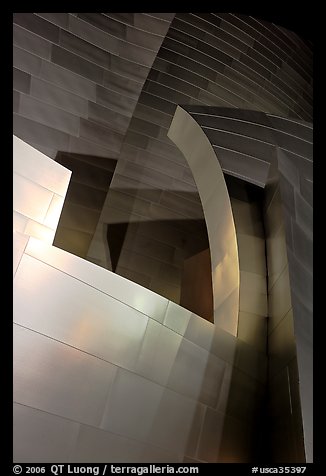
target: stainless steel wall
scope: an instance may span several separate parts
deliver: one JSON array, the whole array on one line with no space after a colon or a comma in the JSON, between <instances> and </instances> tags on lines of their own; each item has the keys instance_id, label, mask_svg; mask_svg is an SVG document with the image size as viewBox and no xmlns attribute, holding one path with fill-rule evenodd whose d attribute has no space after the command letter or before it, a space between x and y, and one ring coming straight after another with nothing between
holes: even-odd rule
<instances>
[{"instance_id":1,"label":"stainless steel wall","mask_svg":"<svg viewBox=\"0 0 326 476\"><path fill-rule=\"evenodd\" d=\"M200 461L228 460L232 443L232 455L240 461L250 461L251 452L240 444L247 439L265 376L265 369L260 355L249 346L201 318L165 299L120 277L30 237L16 273L14 285L14 341L15 461L149 461L179 462L187 457ZM222 435L227 421L231 422L236 437L234 441ZM244 397L240 406L238 400L239 390Z\"/></svg>"},{"instance_id":2,"label":"stainless steel wall","mask_svg":"<svg viewBox=\"0 0 326 476\"><path fill-rule=\"evenodd\" d=\"M287 255L284 220L282 214L282 204L279 185L270 200L266 201L266 206L264 216L267 232L268 288L268 299L269 309L268 332L269 372L269 423L271 430L271 450L273 459L282 462L292 460L305 462L305 454L303 440L303 433L297 361L297 353L294 329L293 309L291 297L291 289L289 277L289 267ZM282 437L283 445L277 444Z\"/></svg>"},{"instance_id":3,"label":"stainless steel wall","mask_svg":"<svg viewBox=\"0 0 326 476\"><path fill-rule=\"evenodd\" d=\"M118 165L100 219L91 206L78 204L69 211L70 223L62 223L62 236L79 234L89 260L111 269L106 230L108 224L133 223L123 244L116 269L119 273L179 303L182 262L190 255L183 246L191 230L203 219L202 207L188 164L166 136L177 104L184 104L252 109L301 120L312 120L312 52L310 47L295 34L276 25L239 14L221 13L51 13L16 13L14 17L14 133L52 158L60 151L94 156L106 160L118 159ZM226 134L215 132L223 172L248 175L246 168L239 169L239 154L225 145ZM264 175L263 163L254 156L248 166L250 170L256 167L259 183Z\"/></svg>"},{"instance_id":4,"label":"stainless steel wall","mask_svg":"<svg viewBox=\"0 0 326 476\"><path fill-rule=\"evenodd\" d=\"M305 123L250 111L198 107L192 106L187 108L200 124L214 146L219 143L215 133L216 129L225 131L226 146L242 154L234 163L247 169L247 175L241 179L255 184L257 180L257 169L250 166L253 154L259 152L263 166L266 186L264 192L264 227L266 231L268 282L268 352L270 360L271 412L273 424L279 425L278 429L274 428L271 448L275 448L274 459L290 457L303 462L302 423L303 427L306 460L312 461L312 333L313 316L312 311L312 124ZM238 214L240 227L247 228L255 236L262 236L262 221L254 208L250 211L244 203ZM255 293L249 295L245 293L245 305L255 302L261 310L266 309L266 298L263 294L256 276L254 281L256 284ZM287 434L288 448L280 449L278 442L281 434ZM279 373L283 368L283 395L285 406L281 403L279 388L282 384ZM252 217L246 225L245 218L248 213ZM219 148L215 147L217 158L219 158ZM255 275L248 274L249 283ZM295 359L296 355L298 360L298 375ZM233 141L234 135L238 136L237 141ZM302 415L301 421L300 398Z\"/></svg>"},{"instance_id":5,"label":"stainless steel wall","mask_svg":"<svg viewBox=\"0 0 326 476\"><path fill-rule=\"evenodd\" d=\"M108 222L132 222L137 224L132 238L123 244L116 272L123 276L134 276L135 281L178 302L181 275L183 252L175 243L189 234L186 225L165 235L163 226L148 227L148 221L164 220L168 223L175 220L201 219L204 215L192 174L184 158L167 137L167 132L177 105L209 106L260 111L294 119L310 121L312 116L312 51L297 35L275 25L243 15L226 13L177 13L174 18L158 53L142 90L125 138L112 184L88 254L89 258L104 266L110 266L103 251L102 227ZM234 132L231 147L227 132L222 128L214 131L216 148L223 172L252 177L252 170L256 171L257 184L263 185L265 176L264 157L260 152L260 143L256 141L249 144L249 148L241 150L237 147L242 138ZM207 117L207 129L211 126Z\"/></svg>"},{"instance_id":6,"label":"stainless steel wall","mask_svg":"<svg viewBox=\"0 0 326 476\"><path fill-rule=\"evenodd\" d=\"M253 449L250 445L253 426L266 379L266 361L253 347L159 295L106 270L33 237L16 232L14 236L15 244L24 238L26 247L14 246L16 267L14 283L14 460L28 462L108 462L184 462L251 461ZM26 191L16 187L14 191L18 196Z\"/></svg>"}]
</instances>

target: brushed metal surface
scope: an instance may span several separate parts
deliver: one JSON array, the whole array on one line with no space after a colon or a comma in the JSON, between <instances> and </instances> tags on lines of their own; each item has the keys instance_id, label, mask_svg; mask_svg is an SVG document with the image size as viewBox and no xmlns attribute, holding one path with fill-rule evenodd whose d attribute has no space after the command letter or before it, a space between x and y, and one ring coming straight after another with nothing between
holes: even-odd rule
<instances>
[{"instance_id":1,"label":"brushed metal surface","mask_svg":"<svg viewBox=\"0 0 326 476\"><path fill-rule=\"evenodd\" d=\"M71 175L71 171L63 167L36 150L28 144L17 137L13 135L13 171L29 179L45 188L62 196L65 196Z\"/></svg>"},{"instance_id":2,"label":"brushed metal surface","mask_svg":"<svg viewBox=\"0 0 326 476\"><path fill-rule=\"evenodd\" d=\"M292 305L291 301L291 297L288 264L279 276L277 280L269 290L269 299L268 303L269 309L268 313L269 315L269 332L271 332L290 309Z\"/></svg>"},{"instance_id":3,"label":"brushed metal surface","mask_svg":"<svg viewBox=\"0 0 326 476\"><path fill-rule=\"evenodd\" d=\"M182 341L182 337L166 327L149 318L141 349L137 358L136 369L137 373L147 378L164 386L167 384L171 372L176 362L178 352Z\"/></svg>"},{"instance_id":4,"label":"brushed metal surface","mask_svg":"<svg viewBox=\"0 0 326 476\"><path fill-rule=\"evenodd\" d=\"M123 461L127 463L164 463L179 462L181 457L173 453L147 443L146 444L139 441L86 425L81 425L76 445L72 453L71 462L90 463L108 463L106 462L117 463Z\"/></svg>"},{"instance_id":5,"label":"brushed metal surface","mask_svg":"<svg viewBox=\"0 0 326 476\"><path fill-rule=\"evenodd\" d=\"M267 316L267 309L268 305L267 301L266 276L240 270L240 302L239 307L240 311L252 313L262 316Z\"/></svg>"},{"instance_id":6,"label":"brushed metal surface","mask_svg":"<svg viewBox=\"0 0 326 476\"><path fill-rule=\"evenodd\" d=\"M116 370L115 366L47 337L20 326L14 325L14 400L19 403L80 422L98 426L101 420L105 404Z\"/></svg>"},{"instance_id":7,"label":"brushed metal surface","mask_svg":"<svg viewBox=\"0 0 326 476\"><path fill-rule=\"evenodd\" d=\"M196 411L196 402L188 398L168 389L164 389L162 397L150 431L149 440L151 444L157 445L165 449L179 454L183 454L186 446L191 428L191 424Z\"/></svg>"},{"instance_id":8,"label":"brushed metal surface","mask_svg":"<svg viewBox=\"0 0 326 476\"><path fill-rule=\"evenodd\" d=\"M28 235L25 235L17 231L16 232L14 227L13 238L13 274L15 275L17 269L19 265L21 259L26 247L29 237Z\"/></svg>"},{"instance_id":9,"label":"brushed metal surface","mask_svg":"<svg viewBox=\"0 0 326 476\"><path fill-rule=\"evenodd\" d=\"M27 463L47 463L50 461L54 463L67 463L71 461L70 456L75 446L80 427L79 423L27 406L18 403L14 403L13 414L13 436L14 440L13 447L13 462L20 463L23 461Z\"/></svg>"},{"instance_id":10,"label":"brushed metal surface","mask_svg":"<svg viewBox=\"0 0 326 476\"><path fill-rule=\"evenodd\" d=\"M107 403L105 408L101 422L100 427L111 432L143 441L148 439L150 441L149 436L155 416L159 413L161 399L164 391L163 387L140 376L119 368Z\"/></svg>"},{"instance_id":11,"label":"brushed metal surface","mask_svg":"<svg viewBox=\"0 0 326 476\"><path fill-rule=\"evenodd\" d=\"M219 455L220 447L223 431L225 415L210 408L206 408L205 416L198 446L198 457L202 460L212 463L215 463L219 461Z\"/></svg>"},{"instance_id":12,"label":"brushed metal surface","mask_svg":"<svg viewBox=\"0 0 326 476\"><path fill-rule=\"evenodd\" d=\"M134 309L80 281L33 258L25 255L16 274L15 287L15 300L14 304L15 312L15 322L43 333L113 363L129 368L133 368L143 340L148 318ZM35 275L37 286L30 279L30 275ZM49 310L48 301L54 302Z\"/></svg>"},{"instance_id":13,"label":"brushed metal surface","mask_svg":"<svg viewBox=\"0 0 326 476\"><path fill-rule=\"evenodd\" d=\"M53 192L47 190L33 182L14 172L13 181L13 187L14 191L13 200L13 207L15 211L41 223L44 221L47 211L53 197Z\"/></svg>"},{"instance_id":14,"label":"brushed metal surface","mask_svg":"<svg viewBox=\"0 0 326 476\"><path fill-rule=\"evenodd\" d=\"M71 275L84 282L124 303L162 323L168 304L168 300L119 276L81 259L57 248L50 247L36 240L32 240L26 252L30 255L48 264L57 268L67 274Z\"/></svg>"},{"instance_id":15,"label":"brushed metal surface","mask_svg":"<svg viewBox=\"0 0 326 476\"><path fill-rule=\"evenodd\" d=\"M239 269L237 245L233 217L229 198L221 169L211 146L202 129L184 109L178 107L175 114L167 136L178 146L186 158L194 176L202 202L210 244L212 271L213 297L214 303L214 319L218 307L228 296L235 289L239 287ZM228 322L219 322L219 325L235 335L237 330L238 316L238 308L234 308L234 314L229 316ZM201 160L204 152L207 162L207 167L203 168Z\"/></svg>"},{"instance_id":16,"label":"brushed metal surface","mask_svg":"<svg viewBox=\"0 0 326 476\"><path fill-rule=\"evenodd\" d=\"M177 333L184 336L191 316L191 312L181 307L170 301L167 306L166 313L164 319L163 324Z\"/></svg>"},{"instance_id":17,"label":"brushed metal surface","mask_svg":"<svg viewBox=\"0 0 326 476\"><path fill-rule=\"evenodd\" d=\"M216 406L223 377L223 373L225 368L225 363L214 355L210 354L205 350L185 339L183 339L176 357L174 365L171 370L168 382L168 387L179 393L200 401L211 406Z\"/></svg>"}]
</instances>

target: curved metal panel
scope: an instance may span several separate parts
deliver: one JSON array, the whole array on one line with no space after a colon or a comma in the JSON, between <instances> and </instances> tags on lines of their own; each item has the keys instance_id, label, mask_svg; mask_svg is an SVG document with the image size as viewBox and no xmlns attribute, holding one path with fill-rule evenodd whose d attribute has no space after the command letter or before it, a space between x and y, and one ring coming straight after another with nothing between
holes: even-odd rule
<instances>
[{"instance_id":1,"label":"curved metal panel","mask_svg":"<svg viewBox=\"0 0 326 476\"><path fill-rule=\"evenodd\" d=\"M232 211L229 197L222 170L210 142L201 127L185 110L178 106L167 135L181 150L188 162L197 185L206 221L211 253L212 279L214 303L214 323L234 335L237 334L239 306L239 264L237 243Z\"/></svg>"}]
</instances>

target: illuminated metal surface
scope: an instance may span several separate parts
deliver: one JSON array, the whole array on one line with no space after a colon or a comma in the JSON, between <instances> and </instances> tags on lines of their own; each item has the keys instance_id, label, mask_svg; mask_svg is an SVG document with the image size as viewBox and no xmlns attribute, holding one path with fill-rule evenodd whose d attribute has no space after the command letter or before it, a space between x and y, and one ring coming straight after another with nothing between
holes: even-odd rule
<instances>
[{"instance_id":1,"label":"illuminated metal surface","mask_svg":"<svg viewBox=\"0 0 326 476\"><path fill-rule=\"evenodd\" d=\"M38 238L47 243L52 244L59 219L70 178L72 172L61 166L18 138L13 136L13 199L14 221L14 230L29 236L33 236Z\"/></svg>"},{"instance_id":2,"label":"illuminated metal surface","mask_svg":"<svg viewBox=\"0 0 326 476\"><path fill-rule=\"evenodd\" d=\"M15 232L14 327L14 393L15 403L14 444L14 461L104 461L110 454L110 461L151 462L155 461L180 462L189 460L212 461L223 460L223 424L234 412L228 403L234 387L232 372L237 367L250 388L260 385L261 373L255 362L262 359L257 352L243 345L231 334L160 296L138 285L38 239ZM238 413L238 428L241 434L243 426L242 419L249 417ZM213 428L207 419L211 412L219 426ZM250 461L250 449L241 455L243 461ZM18 213L15 222L23 223ZM205 449L209 440L209 451ZM240 446L235 451L243 451Z\"/></svg>"},{"instance_id":3,"label":"illuminated metal surface","mask_svg":"<svg viewBox=\"0 0 326 476\"><path fill-rule=\"evenodd\" d=\"M220 327L235 335L237 334L239 303L239 268L237 242L230 200L222 172L214 151L209 141L201 128L191 116L182 107L177 107L176 111L169 130L168 136L181 150L188 162L193 174L203 206L210 244L214 308L214 323ZM236 295L228 309L227 320L221 310L225 302L229 300L232 293Z\"/></svg>"}]
</instances>

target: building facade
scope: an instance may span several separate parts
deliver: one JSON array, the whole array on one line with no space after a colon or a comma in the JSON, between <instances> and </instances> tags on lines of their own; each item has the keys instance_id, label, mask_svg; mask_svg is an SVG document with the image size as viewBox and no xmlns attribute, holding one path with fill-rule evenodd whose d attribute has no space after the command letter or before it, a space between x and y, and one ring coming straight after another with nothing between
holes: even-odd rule
<instances>
[{"instance_id":1,"label":"building facade","mask_svg":"<svg viewBox=\"0 0 326 476\"><path fill-rule=\"evenodd\" d=\"M237 462L312 462L312 44L287 29L257 18L231 13L19 13L14 14L13 94L14 128L14 326L15 330L14 395L14 456L16 461Z\"/></svg>"}]
</instances>

